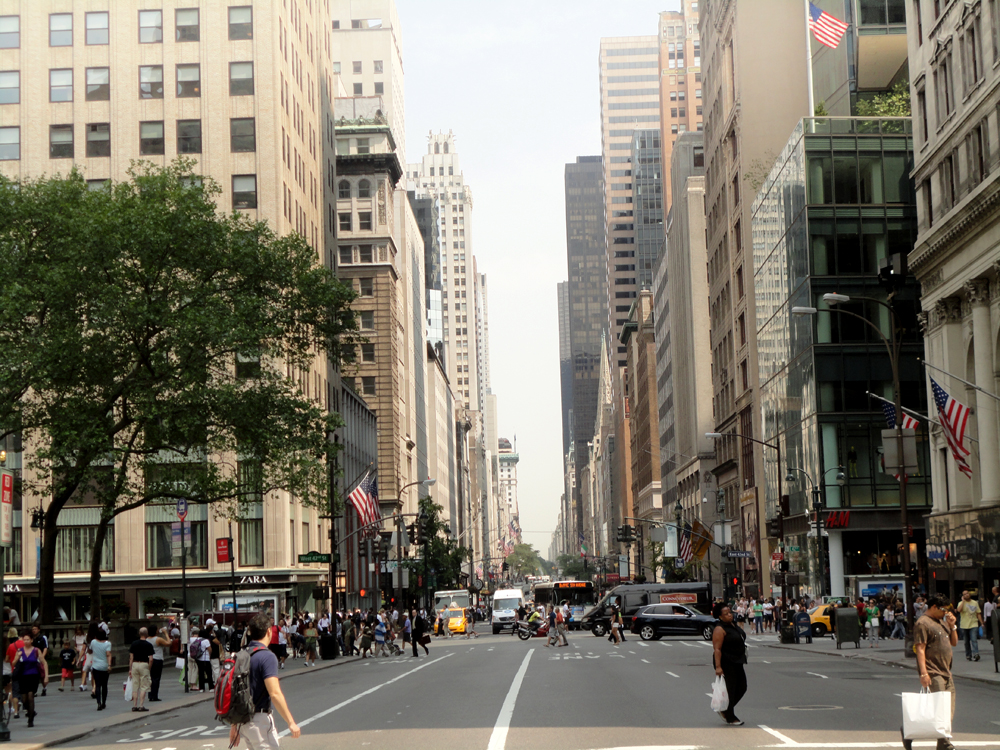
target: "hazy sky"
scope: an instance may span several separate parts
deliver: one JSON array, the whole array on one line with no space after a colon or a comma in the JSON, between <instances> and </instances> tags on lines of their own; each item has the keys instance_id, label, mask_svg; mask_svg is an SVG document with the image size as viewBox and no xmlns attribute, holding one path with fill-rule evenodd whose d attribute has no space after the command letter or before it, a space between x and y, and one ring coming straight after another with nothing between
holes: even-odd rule
<instances>
[{"instance_id":1,"label":"hazy sky","mask_svg":"<svg viewBox=\"0 0 1000 750\"><path fill-rule=\"evenodd\" d=\"M484 0L396 0L402 27L408 162L416 162L425 151L428 131L454 131L464 176L474 195L473 247L480 271L488 275L491 385L498 398L500 435L517 440L520 520L525 539L546 556L557 519L562 486L562 449L556 284L567 279L563 167L580 155L600 155L599 42L601 37L656 35L659 11L679 9L677 1L619 0L541 0L535 2Z\"/></svg>"}]
</instances>

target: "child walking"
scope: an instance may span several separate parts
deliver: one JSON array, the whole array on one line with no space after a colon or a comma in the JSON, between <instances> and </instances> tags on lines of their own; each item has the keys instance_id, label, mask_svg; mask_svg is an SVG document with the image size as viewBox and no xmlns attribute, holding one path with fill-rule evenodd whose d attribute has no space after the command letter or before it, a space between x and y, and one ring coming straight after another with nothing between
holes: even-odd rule
<instances>
[{"instance_id":1,"label":"child walking","mask_svg":"<svg viewBox=\"0 0 1000 750\"><path fill-rule=\"evenodd\" d=\"M59 655L61 670L61 679L58 691L63 692L66 681L69 680L69 689L72 691L74 687L75 664L78 657L78 653L75 649L70 641L65 640Z\"/></svg>"}]
</instances>

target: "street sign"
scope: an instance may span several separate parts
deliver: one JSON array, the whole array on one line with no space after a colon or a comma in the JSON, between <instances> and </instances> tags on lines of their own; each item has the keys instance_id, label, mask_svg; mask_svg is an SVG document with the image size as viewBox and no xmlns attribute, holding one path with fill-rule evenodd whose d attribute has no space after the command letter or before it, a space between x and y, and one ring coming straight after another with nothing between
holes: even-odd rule
<instances>
[{"instance_id":1,"label":"street sign","mask_svg":"<svg viewBox=\"0 0 1000 750\"><path fill-rule=\"evenodd\" d=\"M790 552L800 552L800 546L788 546L787 549Z\"/></svg>"},{"instance_id":2,"label":"street sign","mask_svg":"<svg viewBox=\"0 0 1000 750\"><path fill-rule=\"evenodd\" d=\"M185 498L181 498L177 500L176 507L176 513L178 517L181 521L184 521L188 512L188 502Z\"/></svg>"},{"instance_id":3,"label":"street sign","mask_svg":"<svg viewBox=\"0 0 1000 750\"><path fill-rule=\"evenodd\" d=\"M298 555L298 562L303 564L310 563L322 563L329 564L331 561L331 557L329 553L322 553L311 551L307 553Z\"/></svg>"},{"instance_id":4,"label":"street sign","mask_svg":"<svg viewBox=\"0 0 1000 750\"><path fill-rule=\"evenodd\" d=\"M772 561L780 561L784 559L784 555L780 552L774 552L776 553L772 553L771 557Z\"/></svg>"},{"instance_id":5,"label":"street sign","mask_svg":"<svg viewBox=\"0 0 1000 750\"><path fill-rule=\"evenodd\" d=\"M751 559L754 557L754 553L750 551L736 550L727 550L725 554L727 558L738 558Z\"/></svg>"},{"instance_id":6,"label":"street sign","mask_svg":"<svg viewBox=\"0 0 1000 750\"><path fill-rule=\"evenodd\" d=\"M11 547L13 540L13 473L3 470L0 474L0 547Z\"/></svg>"}]
</instances>

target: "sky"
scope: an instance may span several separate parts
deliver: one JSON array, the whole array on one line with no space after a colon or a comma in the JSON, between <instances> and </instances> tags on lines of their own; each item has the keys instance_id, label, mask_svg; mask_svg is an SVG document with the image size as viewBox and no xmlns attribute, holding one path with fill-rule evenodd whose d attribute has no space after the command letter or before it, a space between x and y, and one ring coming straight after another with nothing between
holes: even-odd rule
<instances>
[{"instance_id":1,"label":"sky","mask_svg":"<svg viewBox=\"0 0 1000 750\"><path fill-rule=\"evenodd\" d=\"M508 0L396 0L400 19L405 83L407 161L418 162L430 131L453 131L465 181L474 195L473 248L479 271L487 275L492 390L498 397L499 435L517 441L519 511L524 540L546 556L557 521L563 485L557 302L557 283L567 278L563 166L581 155L600 155L599 43L602 37L656 35L659 11L679 9L678 1L610 0Z\"/></svg>"}]
</instances>

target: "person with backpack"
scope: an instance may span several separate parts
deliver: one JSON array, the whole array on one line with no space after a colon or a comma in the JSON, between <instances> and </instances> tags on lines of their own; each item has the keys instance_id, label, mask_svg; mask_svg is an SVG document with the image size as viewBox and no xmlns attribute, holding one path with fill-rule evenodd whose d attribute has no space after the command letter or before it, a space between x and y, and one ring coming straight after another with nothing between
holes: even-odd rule
<instances>
[{"instance_id":1,"label":"person with backpack","mask_svg":"<svg viewBox=\"0 0 1000 750\"><path fill-rule=\"evenodd\" d=\"M212 688L213 684L210 657L210 648L209 641L201 637L199 629L194 627L189 645L189 656L196 666L198 677L198 688L192 692L201 692Z\"/></svg>"},{"instance_id":2,"label":"person with backpack","mask_svg":"<svg viewBox=\"0 0 1000 750\"><path fill-rule=\"evenodd\" d=\"M244 649L236 655L235 659L227 660L216 688L216 713L220 720L231 725L230 734L230 748L239 747L244 739L250 750L274 750L280 746L279 740L273 717L273 709L277 710L287 724L291 738L299 738L302 730L295 722L280 686L278 657L269 649L271 634L270 617L259 613L250 620L247 630L249 641Z\"/></svg>"}]
</instances>

